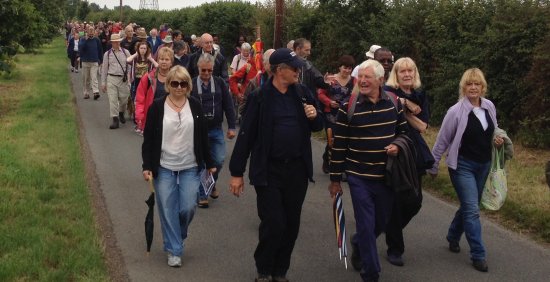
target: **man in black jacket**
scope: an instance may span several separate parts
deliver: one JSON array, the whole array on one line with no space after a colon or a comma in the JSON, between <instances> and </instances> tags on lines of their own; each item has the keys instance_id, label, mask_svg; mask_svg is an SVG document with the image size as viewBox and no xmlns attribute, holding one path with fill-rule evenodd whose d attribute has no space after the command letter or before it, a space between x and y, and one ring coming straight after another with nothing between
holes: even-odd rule
<instances>
[{"instance_id":1,"label":"man in black jacket","mask_svg":"<svg viewBox=\"0 0 550 282\"><path fill-rule=\"evenodd\" d=\"M209 53L214 57L215 61L213 71L213 75L222 78L227 84L229 78L227 68L226 59L221 53L214 50L214 43L213 38L210 34L206 33L201 36L201 45L202 49L200 49L191 55L190 58L188 70L192 78L199 75L199 70L197 64L200 56L204 53Z\"/></svg>"},{"instance_id":2,"label":"man in black jacket","mask_svg":"<svg viewBox=\"0 0 550 282\"><path fill-rule=\"evenodd\" d=\"M272 76L260 89L253 92L248 99L248 106L230 161L231 180L230 185L231 192L236 196L240 196L244 188L243 176L249 155L251 155L249 178L256 191L258 214L261 221L259 228L259 242L254 255L258 276L256 281L288 281L285 277L290 264L290 259L299 230L301 210L308 184L308 177L311 181L313 171L311 141L310 142L311 131L319 131L324 127L310 91L304 86L297 82L303 62L290 49L282 48L272 53L269 59Z\"/></svg>"}]
</instances>

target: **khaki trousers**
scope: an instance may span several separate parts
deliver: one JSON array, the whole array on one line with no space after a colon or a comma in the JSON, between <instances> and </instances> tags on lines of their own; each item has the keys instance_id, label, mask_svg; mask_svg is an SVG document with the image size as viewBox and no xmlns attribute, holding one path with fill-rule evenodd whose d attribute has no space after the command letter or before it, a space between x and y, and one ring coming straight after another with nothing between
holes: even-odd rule
<instances>
[{"instance_id":1,"label":"khaki trousers","mask_svg":"<svg viewBox=\"0 0 550 282\"><path fill-rule=\"evenodd\" d=\"M128 98L130 94L130 89L128 83L122 81L122 77L107 75L107 92L109 101L110 109L110 117L118 117L120 112L125 112L127 106Z\"/></svg>"},{"instance_id":2,"label":"khaki trousers","mask_svg":"<svg viewBox=\"0 0 550 282\"><path fill-rule=\"evenodd\" d=\"M98 78L98 63L96 62L82 62L83 84L83 89L84 95L90 95L94 93L99 93ZM89 91L91 90L92 92Z\"/></svg>"}]
</instances>

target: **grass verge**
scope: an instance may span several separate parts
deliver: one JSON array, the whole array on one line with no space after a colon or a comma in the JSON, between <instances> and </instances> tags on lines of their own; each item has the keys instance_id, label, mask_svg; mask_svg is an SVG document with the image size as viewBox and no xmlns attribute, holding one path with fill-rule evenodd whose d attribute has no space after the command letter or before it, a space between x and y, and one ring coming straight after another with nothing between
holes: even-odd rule
<instances>
[{"instance_id":1,"label":"grass verge","mask_svg":"<svg viewBox=\"0 0 550 282\"><path fill-rule=\"evenodd\" d=\"M0 196L0 263L0 281L72 281L76 280L103 281L109 280L98 233L95 226L78 137L77 121L72 100L65 50L63 41L60 37L48 45L43 46L41 54L33 55L20 55L16 70L9 80L0 80Z\"/></svg>"}]
</instances>

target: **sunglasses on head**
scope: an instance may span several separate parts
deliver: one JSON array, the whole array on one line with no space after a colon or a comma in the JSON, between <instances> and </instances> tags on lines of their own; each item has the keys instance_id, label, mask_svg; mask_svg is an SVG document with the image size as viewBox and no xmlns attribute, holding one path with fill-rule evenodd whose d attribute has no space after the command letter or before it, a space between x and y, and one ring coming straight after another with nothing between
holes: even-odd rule
<instances>
[{"instance_id":1,"label":"sunglasses on head","mask_svg":"<svg viewBox=\"0 0 550 282\"><path fill-rule=\"evenodd\" d=\"M176 87L180 86L180 88L187 88L189 85L190 84L186 81L172 81L171 80L170 85L173 88L178 88Z\"/></svg>"},{"instance_id":2,"label":"sunglasses on head","mask_svg":"<svg viewBox=\"0 0 550 282\"><path fill-rule=\"evenodd\" d=\"M212 73L213 71L213 69L201 69L201 72L205 72Z\"/></svg>"}]
</instances>

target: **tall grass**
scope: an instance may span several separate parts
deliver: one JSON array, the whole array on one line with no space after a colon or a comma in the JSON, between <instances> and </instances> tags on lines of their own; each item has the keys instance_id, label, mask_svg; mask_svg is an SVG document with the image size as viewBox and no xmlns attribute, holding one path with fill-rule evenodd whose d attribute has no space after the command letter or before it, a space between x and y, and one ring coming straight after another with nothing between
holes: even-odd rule
<instances>
[{"instance_id":1,"label":"tall grass","mask_svg":"<svg viewBox=\"0 0 550 282\"><path fill-rule=\"evenodd\" d=\"M79 280L102 281L109 280L104 260L98 233L95 228L92 211L79 144L77 125L67 69L67 62L63 39L59 38L49 45L44 45L39 55L20 55L16 73L8 80L0 80L0 281L68 281Z\"/></svg>"}]
</instances>

